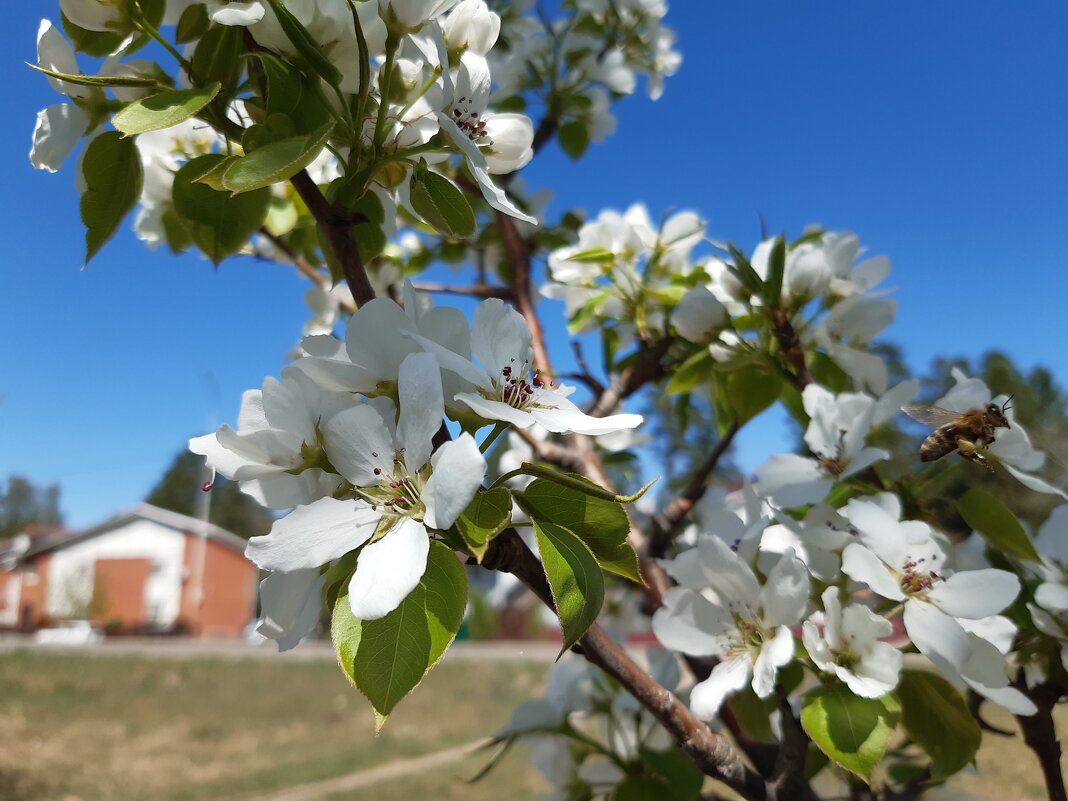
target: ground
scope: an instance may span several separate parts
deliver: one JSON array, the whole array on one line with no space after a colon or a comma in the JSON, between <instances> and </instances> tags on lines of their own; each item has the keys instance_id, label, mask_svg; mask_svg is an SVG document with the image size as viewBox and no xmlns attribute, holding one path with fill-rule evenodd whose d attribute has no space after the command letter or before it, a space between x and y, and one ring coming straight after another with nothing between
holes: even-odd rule
<instances>
[{"instance_id":1,"label":"ground","mask_svg":"<svg viewBox=\"0 0 1068 801\"><path fill-rule=\"evenodd\" d=\"M485 658L447 659L394 714L376 739L369 707L328 659L239 659L234 654L194 656L81 653L16 652L0 654L0 798L4 801L211 801L279 801L287 796L281 791L300 784L303 798L336 801L374 796L375 801L432 798L436 801L525 801L548 789L519 751L510 756L488 779L471 787L462 780L483 765L483 753L422 770L416 761L375 782L373 791L318 789L313 783L471 743L487 735L506 722L516 702L540 693L546 670L544 654L531 663L487 653ZM1017 738L990 736L978 756L978 770L955 780L955 785L981 799L1042 799L1041 778L1034 760ZM1068 731L1068 710L1060 710L1061 731ZM991 715L993 723L1012 726L1010 717Z\"/></svg>"}]
</instances>

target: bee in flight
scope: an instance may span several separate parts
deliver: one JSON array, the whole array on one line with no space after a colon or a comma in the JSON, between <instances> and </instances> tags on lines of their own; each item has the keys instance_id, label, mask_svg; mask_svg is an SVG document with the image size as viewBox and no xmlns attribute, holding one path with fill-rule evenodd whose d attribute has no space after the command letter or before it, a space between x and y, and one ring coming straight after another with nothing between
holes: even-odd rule
<instances>
[{"instance_id":1,"label":"bee in flight","mask_svg":"<svg viewBox=\"0 0 1068 801\"><path fill-rule=\"evenodd\" d=\"M992 402L983 407L957 412L930 405L916 404L905 405L902 409L911 418L936 428L922 443L920 450L921 462L935 461L955 451L963 458L992 470L990 463L980 452L995 441L995 428L1009 428L1010 424L1005 413L1010 409L1011 395L1002 406Z\"/></svg>"}]
</instances>

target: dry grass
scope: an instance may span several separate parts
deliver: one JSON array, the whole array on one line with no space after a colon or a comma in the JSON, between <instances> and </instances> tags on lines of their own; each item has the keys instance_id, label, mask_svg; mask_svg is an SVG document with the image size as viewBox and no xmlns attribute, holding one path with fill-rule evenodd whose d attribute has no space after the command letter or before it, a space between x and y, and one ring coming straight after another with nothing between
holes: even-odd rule
<instances>
[{"instance_id":1,"label":"dry grass","mask_svg":"<svg viewBox=\"0 0 1068 801\"><path fill-rule=\"evenodd\" d=\"M0 654L0 801L248 801L269 792L459 745L489 734L505 722L516 703L540 692L546 665L502 662L445 661L398 710L376 740L369 707L330 662L206 659L182 661L111 655L75 657L36 653ZM462 780L476 772L486 758L483 753L446 767L380 783L368 790L327 796L323 801L434 799L438 801L528 801L548 788L528 764L524 749L518 748L482 782L470 786ZM985 801L1038 801L1045 797L1037 764L1019 739L988 735L977 758L977 768L956 777L950 785ZM991 723L1015 730L1011 715L989 712ZM1058 712L1058 730L1068 733L1068 708Z\"/></svg>"},{"instance_id":2,"label":"dry grass","mask_svg":"<svg viewBox=\"0 0 1068 801\"><path fill-rule=\"evenodd\" d=\"M23 653L0 656L0 800L9 801L192 801L249 798L266 791L358 770L395 758L426 753L487 735L506 722L513 706L539 689L545 666L518 664L484 666L471 662L445 663L398 709L378 738L373 737L373 720L367 704L330 662L293 662L270 660L223 660L161 661L132 657L96 656L77 657Z\"/></svg>"}]
</instances>

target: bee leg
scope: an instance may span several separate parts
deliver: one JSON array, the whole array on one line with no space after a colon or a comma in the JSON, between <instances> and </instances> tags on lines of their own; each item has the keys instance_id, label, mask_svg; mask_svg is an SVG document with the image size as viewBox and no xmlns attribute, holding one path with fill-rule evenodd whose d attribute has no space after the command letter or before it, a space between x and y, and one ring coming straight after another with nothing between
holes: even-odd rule
<instances>
[{"instance_id":1,"label":"bee leg","mask_svg":"<svg viewBox=\"0 0 1068 801\"><path fill-rule=\"evenodd\" d=\"M957 440L957 450L961 457L969 461L979 465L993 472L993 467L989 460L984 457L980 452L980 446L973 442L962 438Z\"/></svg>"}]
</instances>

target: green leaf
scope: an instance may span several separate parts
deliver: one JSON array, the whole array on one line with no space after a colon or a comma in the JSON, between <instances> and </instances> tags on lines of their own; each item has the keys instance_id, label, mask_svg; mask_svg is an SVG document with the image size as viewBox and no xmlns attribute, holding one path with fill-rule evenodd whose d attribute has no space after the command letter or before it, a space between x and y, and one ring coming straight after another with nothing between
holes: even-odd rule
<instances>
[{"instance_id":1,"label":"green leaf","mask_svg":"<svg viewBox=\"0 0 1068 801\"><path fill-rule=\"evenodd\" d=\"M958 509L970 527L979 532L989 544L1010 556L1027 561L1036 562L1042 561L1028 535L1013 513L991 494L981 489L969 489L958 502Z\"/></svg>"},{"instance_id":2,"label":"green leaf","mask_svg":"<svg viewBox=\"0 0 1068 801\"><path fill-rule=\"evenodd\" d=\"M248 192L270 186L293 176L313 161L323 149L333 129L333 122L329 122L317 131L310 134L291 137L266 145L238 159L227 168L222 177L222 186L234 193Z\"/></svg>"},{"instance_id":3,"label":"green leaf","mask_svg":"<svg viewBox=\"0 0 1068 801\"><path fill-rule=\"evenodd\" d=\"M47 69L25 62L32 69L50 77L74 84L92 87L156 87L159 83L156 79L143 76L94 76L79 74L66 74Z\"/></svg>"},{"instance_id":4,"label":"green leaf","mask_svg":"<svg viewBox=\"0 0 1068 801\"><path fill-rule=\"evenodd\" d=\"M207 154L191 160L181 167L175 175L172 192L175 210L184 221L194 243L216 264L226 257L238 251L263 225L271 203L271 190L267 188L236 195L214 189L198 180L227 159L221 154Z\"/></svg>"},{"instance_id":5,"label":"green leaf","mask_svg":"<svg viewBox=\"0 0 1068 801\"><path fill-rule=\"evenodd\" d=\"M409 185L412 207L426 222L442 235L452 239L462 239L472 236L475 232L476 222L474 214L463 192L447 178L429 170L415 170Z\"/></svg>"},{"instance_id":6,"label":"green leaf","mask_svg":"<svg viewBox=\"0 0 1068 801\"><path fill-rule=\"evenodd\" d=\"M594 296L575 311L568 323L568 330L572 335L588 328L597 318L599 313L611 296L607 290Z\"/></svg>"},{"instance_id":7,"label":"green leaf","mask_svg":"<svg viewBox=\"0 0 1068 801\"><path fill-rule=\"evenodd\" d=\"M786 245L784 237L780 235L775 240L769 255L768 270L768 276L765 282L763 296L765 304L770 308L780 306L785 267Z\"/></svg>"},{"instance_id":8,"label":"green leaf","mask_svg":"<svg viewBox=\"0 0 1068 801\"><path fill-rule=\"evenodd\" d=\"M564 637L562 654L578 641L597 618L604 600L604 578L598 563L590 549L571 531L547 521L533 520L534 530L545 573L549 583Z\"/></svg>"},{"instance_id":9,"label":"green leaf","mask_svg":"<svg viewBox=\"0 0 1068 801\"><path fill-rule=\"evenodd\" d=\"M264 226L269 233L277 237L283 237L295 228L299 220L299 214L295 204L287 198L274 196L272 192L271 204L264 222Z\"/></svg>"},{"instance_id":10,"label":"green leaf","mask_svg":"<svg viewBox=\"0 0 1068 801\"><path fill-rule=\"evenodd\" d=\"M124 134L129 135L169 128L195 115L209 103L220 91L220 84L216 82L208 86L191 89L169 90L132 102L114 115L112 119L113 125Z\"/></svg>"},{"instance_id":11,"label":"green leaf","mask_svg":"<svg viewBox=\"0 0 1068 801\"><path fill-rule=\"evenodd\" d=\"M341 79L341 72L323 52L318 42L284 4L279 0L267 0L280 26L310 70L332 86L339 86Z\"/></svg>"},{"instance_id":12,"label":"green leaf","mask_svg":"<svg viewBox=\"0 0 1068 801\"><path fill-rule=\"evenodd\" d=\"M770 744L778 741L770 722L770 716L778 706L774 696L767 699L761 699L756 695L750 685L742 690L731 695L727 700L727 704L740 726L747 736L757 741Z\"/></svg>"},{"instance_id":13,"label":"green leaf","mask_svg":"<svg viewBox=\"0 0 1068 801\"><path fill-rule=\"evenodd\" d=\"M931 757L932 779L943 779L956 773L972 761L982 740L982 731L957 689L940 676L927 672L904 670L896 692L901 703L903 725L911 738Z\"/></svg>"},{"instance_id":14,"label":"green leaf","mask_svg":"<svg viewBox=\"0 0 1068 801\"><path fill-rule=\"evenodd\" d=\"M743 367L726 375L726 391L729 404L734 413L736 422L740 425L752 419L771 406L778 398L781 392L783 382L779 378L756 367Z\"/></svg>"},{"instance_id":15,"label":"green leaf","mask_svg":"<svg viewBox=\"0 0 1068 801\"><path fill-rule=\"evenodd\" d=\"M558 137L562 150L573 160L579 160L588 148L590 142L587 127L580 121L571 121L561 126L558 132Z\"/></svg>"},{"instance_id":16,"label":"green leaf","mask_svg":"<svg viewBox=\"0 0 1068 801\"><path fill-rule=\"evenodd\" d=\"M809 369L814 381L830 390L834 395L847 391L850 385L849 375L828 355L820 350L807 353L807 360Z\"/></svg>"},{"instance_id":17,"label":"green leaf","mask_svg":"<svg viewBox=\"0 0 1068 801\"><path fill-rule=\"evenodd\" d=\"M203 84L217 82L226 89L227 97L236 89L241 70L241 57L244 47L245 28L241 26L214 25L201 37L193 53L192 60L192 69L198 83Z\"/></svg>"},{"instance_id":18,"label":"green leaf","mask_svg":"<svg viewBox=\"0 0 1068 801\"><path fill-rule=\"evenodd\" d=\"M642 584L636 554L627 541L630 530L629 519L618 501L590 496L578 489L540 478L533 481L524 491L515 493L516 502L534 522L548 522L577 536L590 550L603 569ZM586 481L578 476L572 476L582 481Z\"/></svg>"},{"instance_id":19,"label":"green leaf","mask_svg":"<svg viewBox=\"0 0 1068 801\"><path fill-rule=\"evenodd\" d=\"M136 203L140 196L143 180L143 168L134 140L125 138L117 131L105 131L91 140L85 150L81 166L85 189L80 200L80 216L86 227L86 264L114 234L123 219Z\"/></svg>"},{"instance_id":20,"label":"green leaf","mask_svg":"<svg viewBox=\"0 0 1068 801\"><path fill-rule=\"evenodd\" d=\"M261 65L267 81L266 113L269 117L278 114L287 116L292 122L297 133L309 133L320 128L332 119L331 112L304 75L272 54L262 52L254 54Z\"/></svg>"},{"instance_id":21,"label":"green leaf","mask_svg":"<svg viewBox=\"0 0 1068 801\"><path fill-rule=\"evenodd\" d=\"M176 27L175 40L176 44L183 44L193 41L202 37L211 25L205 3L198 2L186 8L180 17Z\"/></svg>"},{"instance_id":22,"label":"green leaf","mask_svg":"<svg viewBox=\"0 0 1068 801\"><path fill-rule=\"evenodd\" d=\"M816 687L805 695L800 717L803 728L819 749L840 766L868 781L873 770L881 761L900 716L900 707L894 696L888 695L878 699L868 699L855 696L843 684L831 687Z\"/></svg>"},{"instance_id":23,"label":"green leaf","mask_svg":"<svg viewBox=\"0 0 1068 801\"><path fill-rule=\"evenodd\" d=\"M172 207L163 212L161 220L165 238L170 249L176 255L186 251L193 243L186 225Z\"/></svg>"},{"instance_id":24,"label":"green leaf","mask_svg":"<svg viewBox=\"0 0 1068 801\"><path fill-rule=\"evenodd\" d=\"M677 748L673 748L663 751L654 751L643 747L640 752L641 761L658 777L667 785L667 795L660 796L674 801L695 801L700 795L704 781L704 775L696 766L690 758Z\"/></svg>"},{"instance_id":25,"label":"green leaf","mask_svg":"<svg viewBox=\"0 0 1068 801\"><path fill-rule=\"evenodd\" d=\"M460 627L467 601L466 570L449 549L436 541L431 541L426 570L420 582L393 612L378 620L362 621L353 616L345 586L339 593L333 611L331 633L340 666L352 682L370 700L376 716L376 730L380 729L396 705L415 688L446 651Z\"/></svg>"},{"instance_id":26,"label":"green leaf","mask_svg":"<svg viewBox=\"0 0 1068 801\"><path fill-rule=\"evenodd\" d=\"M595 248L577 253L567 258L566 261L582 263L599 263L610 264L614 262L616 257L613 251L603 248Z\"/></svg>"},{"instance_id":27,"label":"green leaf","mask_svg":"<svg viewBox=\"0 0 1068 801\"><path fill-rule=\"evenodd\" d=\"M123 33L90 31L74 24L61 11L61 24L64 32L71 41L76 51L98 58L103 58L111 55L119 49L126 37Z\"/></svg>"},{"instance_id":28,"label":"green leaf","mask_svg":"<svg viewBox=\"0 0 1068 801\"><path fill-rule=\"evenodd\" d=\"M728 249L733 258L733 264L727 264L727 268L751 294L760 296L763 292L764 282L752 267L747 257L728 242Z\"/></svg>"},{"instance_id":29,"label":"green leaf","mask_svg":"<svg viewBox=\"0 0 1068 801\"><path fill-rule=\"evenodd\" d=\"M511 521L511 511L512 503L510 493L503 486L490 490L478 492L472 501L457 519L455 525L471 552L480 563L490 541L504 530Z\"/></svg>"},{"instance_id":30,"label":"green leaf","mask_svg":"<svg viewBox=\"0 0 1068 801\"><path fill-rule=\"evenodd\" d=\"M671 791L671 789L662 778L642 775L629 775L624 778L614 789L609 797L612 801L663 801L677 798Z\"/></svg>"},{"instance_id":31,"label":"green leaf","mask_svg":"<svg viewBox=\"0 0 1068 801\"><path fill-rule=\"evenodd\" d=\"M686 359L674 372L669 379L666 390L669 396L691 392L697 386L709 380L713 374L713 366L715 362L707 348L701 348Z\"/></svg>"}]
</instances>

